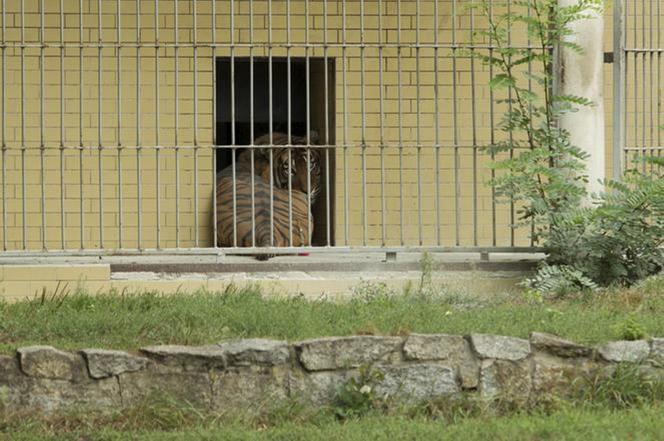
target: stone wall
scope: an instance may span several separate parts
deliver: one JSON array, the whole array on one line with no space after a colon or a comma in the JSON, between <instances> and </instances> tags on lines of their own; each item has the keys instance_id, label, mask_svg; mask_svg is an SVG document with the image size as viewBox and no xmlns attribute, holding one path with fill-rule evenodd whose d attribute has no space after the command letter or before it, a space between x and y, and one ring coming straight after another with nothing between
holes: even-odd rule
<instances>
[{"instance_id":1,"label":"stone wall","mask_svg":"<svg viewBox=\"0 0 664 441\"><path fill-rule=\"evenodd\" d=\"M609 371L619 363L638 363L651 374L664 378L664 339L611 342L598 347L587 347L543 333L532 333L528 340L510 337L481 334L467 336L445 335L411 335L406 337L362 336L321 338L291 343L260 339L250 339L197 347L168 345L141 348L139 355L113 350L87 349L76 352L64 352L49 346L32 346L18 349L15 356L0 356L0 412L39 411L45 413L72 408L105 409L131 405L155 393L164 393L197 406L214 410L241 409L258 412L262 405L289 398L305 399L318 406L333 401L337 388L358 374L358 368L367 365L383 373L383 379L373 388L378 397L387 395L404 400L420 400L466 393L488 398L502 396L525 402L541 395L569 390L572 380L582 375Z\"/></svg>"}]
</instances>

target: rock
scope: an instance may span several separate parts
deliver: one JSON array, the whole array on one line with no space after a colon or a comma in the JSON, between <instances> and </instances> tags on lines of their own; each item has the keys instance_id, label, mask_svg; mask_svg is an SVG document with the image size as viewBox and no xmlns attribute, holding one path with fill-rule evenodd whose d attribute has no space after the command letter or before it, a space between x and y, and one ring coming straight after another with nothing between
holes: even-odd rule
<instances>
[{"instance_id":1,"label":"rock","mask_svg":"<svg viewBox=\"0 0 664 441\"><path fill-rule=\"evenodd\" d=\"M5 384L10 384L18 379L23 376L19 366L18 359L15 357L4 356L0 356L0 385Z\"/></svg>"},{"instance_id":2,"label":"rock","mask_svg":"<svg viewBox=\"0 0 664 441\"><path fill-rule=\"evenodd\" d=\"M21 369L26 375L37 378L56 379L72 381L82 381L88 377L83 358L79 355L72 354L67 352L60 351L50 346L32 346L17 349Z\"/></svg>"},{"instance_id":3,"label":"rock","mask_svg":"<svg viewBox=\"0 0 664 441\"><path fill-rule=\"evenodd\" d=\"M458 354L465 352L468 348L468 343L462 336L440 334L432 335L411 334L405 341L403 350L406 360L428 361L431 360L447 360L451 358L456 358Z\"/></svg>"},{"instance_id":4,"label":"rock","mask_svg":"<svg viewBox=\"0 0 664 441\"><path fill-rule=\"evenodd\" d=\"M664 338L651 338L651 349L650 353L649 358L654 364L664 368Z\"/></svg>"},{"instance_id":5,"label":"rock","mask_svg":"<svg viewBox=\"0 0 664 441\"><path fill-rule=\"evenodd\" d=\"M283 403L288 393L288 373L284 369L255 366L249 367L231 367L221 372L215 372L211 374L212 390L212 408L218 411L230 411L240 409L253 413L257 413Z\"/></svg>"},{"instance_id":6,"label":"rock","mask_svg":"<svg viewBox=\"0 0 664 441\"><path fill-rule=\"evenodd\" d=\"M481 397L489 399L496 398L500 398L516 402L526 402L529 397L532 385L529 363L523 362L519 363L510 361L500 360L484 360L481 365L479 391Z\"/></svg>"},{"instance_id":7,"label":"rock","mask_svg":"<svg viewBox=\"0 0 664 441\"><path fill-rule=\"evenodd\" d=\"M532 332L530 335L530 344L534 349L549 353L557 356L567 358L584 357L588 357L592 355L592 349L561 338L551 334L536 332Z\"/></svg>"},{"instance_id":8,"label":"rock","mask_svg":"<svg viewBox=\"0 0 664 441\"><path fill-rule=\"evenodd\" d=\"M36 378L31 378L20 387L20 397L16 409L32 412L39 410L46 414L64 411L69 411L73 408L79 408L92 411L117 408L122 405L120 393L120 388L116 379L86 380L82 382L74 383L68 381Z\"/></svg>"},{"instance_id":9,"label":"rock","mask_svg":"<svg viewBox=\"0 0 664 441\"><path fill-rule=\"evenodd\" d=\"M385 362L392 362L400 360L400 351L402 339L398 337L359 336L353 337L336 337L316 339L304 341L295 344L299 359L306 370L313 371L354 368L364 364L380 361Z\"/></svg>"},{"instance_id":10,"label":"rock","mask_svg":"<svg viewBox=\"0 0 664 441\"><path fill-rule=\"evenodd\" d=\"M531 350L529 341L518 338L485 334L471 334L470 339L474 349L480 358L487 359L493 358L493 359L517 361L525 358L529 355Z\"/></svg>"},{"instance_id":11,"label":"rock","mask_svg":"<svg viewBox=\"0 0 664 441\"><path fill-rule=\"evenodd\" d=\"M431 363L405 365L385 366L380 368L384 375L384 380L375 386L375 392L378 397L395 397L402 400L411 401L417 401L436 398L440 396L458 393L460 389L456 381L456 375L453 368Z\"/></svg>"},{"instance_id":12,"label":"rock","mask_svg":"<svg viewBox=\"0 0 664 441\"><path fill-rule=\"evenodd\" d=\"M150 399L159 399L168 398L189 404L201 408L208 408L211 403L211 381L208 374L194 371L186 372L165 372L153 364L149 364L147 368L136 372L128 372L121 374L117 377L120 385L123 405L130 405Z\"/></svg>"},{"instance_id":13,"label":"rock","mask_svg":"<svg viewBox=\"0 0 664 441\"><path fill-rule=\"evenodd\" d=\"M193 371L206 372L210 369L223 369L226 364L225 358L226 352L217 345L198 346L161 345L141 348L140 351L159 363L160 367L176 371Z\"/></svg>"},{"instance_id":14,"label":"rock","mask_svg":"<svg viewBox=\"0 0 664 441\"><path fill-rule=\"evenodd\" d=\"M135 356L122 351L97 349L86 349L81 351L87 362L88 370L91 377L96 379L105 378L118 375L125 372L133 372L143 369L147 366L148 362L146 358Z\"/></svg>"},{"instance_id":15,"label":"rock","mask_svg":"<svg viewBox=\"0 0 664 441\"><path fill-rule=\"evenodd\" d=\"M247 339L238 341L222 342L217 345L225 352L227 364L231 366L265 365L270 366L282 365L288 363L290 356L288 344L284 341L279 341L264 339Z\"/></svg>"},{"instance_id":16,"label":"rock","mask_svg":"<svg viewBox=\"0 0 664 441\"><path fill-rule=\"evenodd\" d=\"M424 361L435 360L445 360L447 365L452 366L457 370L463 388L476 388L478 384L479 364L471 351L469 343L462 336L440 334L432 335L411 334L407 339L404 345L404 355L406 360Z\"/></svg>"},{"instance_id":17,"label":"rock","mask_svg":"<svg viewBox=\"0 0 664 441\"><path fill-rule=\"evenodd\" d=\"M564 396L572 392L573 383L577 380L584 377L588 377L600 370L600 365L593 361L588 359L581 359L572 361L561 357L554 356L547 354L538 354L533 357L533 390L535 393L535 399L552 395L557 396Z\"/></svg>"},{"instance_id":18,"label":"rock","mask_svg":"<svg viewBox=\"0 0 664 441\"><path fill-rule=\"evenodd\" d=\"M352 378L358 376L357 371L349 370L343 370L339 371L327 371L306 373L300 372L291 372L289 376L289 383L290 397L298 401L316 406L329 405L333 403L337 393L338 389Z\"/></svg>"},{"instance_id":19,"label":"rock","mask_svg":"<svg viewBox=\"0 0 664 441\"><path fill-rule=\"evenodd\" d=\"M639 362L647 358L650 352L650 346L646 340L638 340L636 341L620 341L610 342L598 348L598 352L605 360L615 362L630 362L634 363Z\"/></svg>"}]
</instances>

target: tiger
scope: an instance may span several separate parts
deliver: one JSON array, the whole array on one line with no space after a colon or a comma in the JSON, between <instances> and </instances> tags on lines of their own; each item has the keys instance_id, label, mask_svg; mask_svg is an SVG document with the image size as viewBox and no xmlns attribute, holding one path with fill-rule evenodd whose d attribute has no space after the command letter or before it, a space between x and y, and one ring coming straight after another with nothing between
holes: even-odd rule
<instances>
[{"instance_id":1,"label":"tiger","mask_svg":"<svg viewBox=\"0 0 664 441\"><path fill-rule=\"evenodd\" d=\"M235 205L233 199L233 165L228 166L217 175L216 193L217 197L217 241L219 246L260 247L274 246L279 247L311 245L313 229L313 216L309 209L313 204L320 185L320 156L317 150L310 150L308 161L305 149L291 149L290 166L288 160L288 148L273 149L272 189L274 213L271 217L270 194L270 184L269 149L255 148L253 158L253 196L254 206L252 212L252 165L251 152L248 148L239 154L235 163ZM277 133L273 133L273 145L286 145L287 136ZM290 196L292 223L292 229L289 233L289 192L288 173L289 169L291 173L290 184ZM255 139L255 145L264 145L269 142L269 134ZM306 144L306 138L292 137L293 144L297 143ZM273 256L268 254L255 255L258 260L266 260ZM274 224L273 238L270 226L273 220ZM307 181L307 168L312 170ZM311 188L311 197L306 193ZM252 228L255 224L255 230L252 234Z\"/></svg>"}]
</instances>

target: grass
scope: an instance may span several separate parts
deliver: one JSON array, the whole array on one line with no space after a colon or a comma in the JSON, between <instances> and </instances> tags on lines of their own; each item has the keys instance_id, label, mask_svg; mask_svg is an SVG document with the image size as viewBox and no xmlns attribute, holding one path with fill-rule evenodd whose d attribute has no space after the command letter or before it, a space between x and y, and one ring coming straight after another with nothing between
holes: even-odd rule
<instances>
[{"instance_id":1,"label":"grass","mask_svg":"<svg viewBox=\"0 0 664 441\"><path fill-rule=\"evenodd\" d=\"M478 301L476 296L440 290L424 295L416 291L394 294L377 285L365 285L359 288L355 299L345 302L311 301L300 298L264 298L257 289L230 289L222 293L199 292L194 294L162 295L158 293L128 294L111 293L93 296L83 293L41 297L12 304L0 303L0 352L9 353L22 345L47 344L66 349L101 347L134 350L142 346L156 344L206 344L226 339L257 337L292 340L335 335L367 334L448 333L452 334L489 333L525 337L532 331L548 332L587 344L637 336L664 336L664 277L658 276L634 288L574 296L566 300L541 302L527 299L521 294L499 296L495 299Z\"/></svg>"},{"instance_id":2,"label":"grass","mask_svg":"<svg viewBox=\"0 0 664 441\"><path fill-rule=\"evenodd\" d=\"M130 433L111 429L92 430L65 434L56 434L31 430L7 434L7 440L18 441L31 441L52 439L97 441L132 440L154 441L183 440L251 440L290 441L345 440L349 441L384 440L486 440L580 440L590 441L625 440L660 440L664 429L663 407L654 406L620 411L580 409L566 410L547 415L513 415L504 417L467 419L455 424L420 417L410 418L403 416L372 416L343 423L332 421L325 421L318 424L300 424L289 422L274 427L258 430L239 425L234 425L212 428L201 427L175 431L144 430Z\"/></svg>"}]
</instances>

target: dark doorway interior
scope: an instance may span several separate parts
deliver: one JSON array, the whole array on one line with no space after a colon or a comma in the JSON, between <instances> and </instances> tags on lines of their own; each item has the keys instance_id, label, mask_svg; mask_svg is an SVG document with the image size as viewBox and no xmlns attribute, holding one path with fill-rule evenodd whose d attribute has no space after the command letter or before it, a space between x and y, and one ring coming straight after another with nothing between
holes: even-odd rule
<instances>
[{"instance_id":1,"label":"dark doorway interior","mask_svg":"<svg viewBox=\"0 0 664 441\"><path fill-rule=\"evenodd\" d=\"M249 57L234 57L235 126L235 138L233 143L231 102L231 58L220 56L217 60L216 115L216 146L239 146L251 144L250 61ZM290 61L291 79L291 100L290 127L293 136L305 136L307 129L307 117L306 88L308 83L310 94L310 129L318 133L320 145L325 143L325 63L323 58L309 58L309 81L307 81L306 59L293 57ZM330 149L327 155L322 151L323 163L322 190L312 210L315 224L312 242L314 246L334 245L334 223L335 177L334 150ZM254 139L269 132L269 58L253 57L253 127ZM272 58L272 127L275 132L288 133L288 62L286 58ZM329 145L334 145L335 109L335 74L334 59L328 58L327 72ZM223 147L217 150L216 168L219 172L231 164L232 149ZM326 197L329 193L330 225L327 226ZM327 232L330 228L330 244L327 243ZM325 188L325 182L329 182L329 189ZM329 178L324 174L329 169ZM329 158L329 163L325 164L325 158Z\"/></svg>"}]
</instances>

